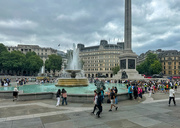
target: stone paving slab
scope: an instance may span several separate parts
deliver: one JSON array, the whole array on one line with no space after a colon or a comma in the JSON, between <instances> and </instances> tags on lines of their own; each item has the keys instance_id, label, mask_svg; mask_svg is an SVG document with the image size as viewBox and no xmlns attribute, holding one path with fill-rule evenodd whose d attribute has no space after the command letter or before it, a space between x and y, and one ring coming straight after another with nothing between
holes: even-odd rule
<instances>
[{"instance_id":1,"label":"stone paving slab","mask_svg":"<svg viewBox=\"0 0 180 128\"><path fill-rule=\"evenodd\" d=\"M80 127L83 128L113 128L108 126L109 125L103 124L97 124L99 125L95 125L84 127Z\"/></svg>"},{"instance_id":2,"label":"stone paving slab","mask_svg":"<svg viewBox=\"0 0 180 128\"><path fill-rule=\"evenodd\" d=\"M32 127L37 128L42 128L43 126L43 125L40 118L31 118L33 119L29 119L17 120L13 121L12 128L19 128L23 127L21 128L25 127L23 128L27 127L32 128L30 127L34 128Z\"/></svg>"},{"instance_id":3,"label":"stone paving slab","mask_svg":"<svg viewBox=\"0 0 180 128\"><path fill-rule=\"evenodd\" d=\"M51 123L44 124L44 127L47 128L78 128L78 126L76 126L74 121L72 120L68 120L66 121L62 121Z\"/></svg>"},{"instance_id":4,"label":"stone paving slab","mask_svg":"<svg viewBox=\"0 0 180 128\"><path fill-rule=\"evenodd\" d=\"M122 119L124 120L117 120L111 121L104 123L107 124L109 127L114 128L130 128L134 127L135 128L135 127L138 128L142 128L142 126L141 126L126 119Z\"/></svg>"},{"instance_id":5,"label":"stone paving slab","mask_svg":"<svg viewBox=\"0 0 180 128\"><path fill-rule=\"evenodd\" d=\"M148 128L180 128L171 124L165 123L164 122L162 123L151 126L147 127Z\"/></svg>"},{"instance_id":6,"label":"stone paving slab","mask_svg":"<svg viewBox=\"0 0 180 128\"><path fill-rule=\"evenodd\" d=\"M180 128L180 119L178 117L178 120L170 121L172 122L169 121L168 123L179 128Z\"/></svg>"},{"instance_id":7,"label":"stone paving slab","mask_svg":"<svg viewBox=\"0 0 180 128\"><path fill-rule=\"evenodd\" d=\"M161 121L165 123L168 122L170 122L178 120L178 118L170 116L169 114L158 114L160 113L152 115L146 116L149 117L152 119Z\"/></svg>"},{"instance_id":8,"label":"stone paving slab","mask_svg":"<svg viewBox=\"0 0 180 128\"><path fill-rule=\"evenodd\" d=\"M70 119L67 115L63 114L59 114L61 115L46 116L40 117L41 120L43 124L56 122L68 120Z\"/></svg>"},{"instance_id":9,"label":"stone paving slab","mask_svg":"<svg viewBox=\"0 0 180 128\"><path fill-rule=\"evenodd\" d=\"M158 124L162 123L161 122L161 121L156 120L146 117L138 117L134 118L129 118L128 120L133 122L144 127L152 126Z\"/></svg>"},{"instance_id":10,"label":"stone paving slab","mask_svg":"<svg viewBox=\"0 0 180 128\"><path fill-rule=\"evenodd\" d=\"M6 107L0 108L0 118L9 117L15 116L28 115L40 113L44 113L48 112L57 111L57 109L53 109L46 107L44 107L36 105L25 105L27 106L22 106Z\"/></svg>"},{"instance_id":11,"label":"stone paving slab","mask_svg":"<svg viewBox=\"0 0 180 128\"><path fill-rule=\"evenodd\" d=\"M14 122L10 121L6 121L4 122L0 122L0 128L12 128L12 123Z\"/></svg>"},{"instance_id":12,"label":"stone paving slab","mask_svg":"<svg viewBox=\"0 0 180 128\"><path fill-rule=\"evenodd\" d=\"M78 118L74 120L74 124L79 127L83 127L95 125L96 123L96 125L101 124L103 123L101 122L96 118L89 116L91 117L88 117Z\"/></svg>"}]
</instances>

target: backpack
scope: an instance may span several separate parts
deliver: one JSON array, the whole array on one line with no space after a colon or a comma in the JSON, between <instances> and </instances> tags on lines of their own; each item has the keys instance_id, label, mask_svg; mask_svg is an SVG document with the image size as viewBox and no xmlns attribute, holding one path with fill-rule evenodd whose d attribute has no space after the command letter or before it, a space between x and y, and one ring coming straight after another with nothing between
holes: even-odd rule
<instances>
[{"instance_id":1,"label":"backpack","mask_svg":"<svg viewBox=\"0 0 180 128\"><path fill-rule=\"evenodd\" d=\"M134 91L137 91L137 87L135 85L134 87Z\"/></svg>"}]
</instances>

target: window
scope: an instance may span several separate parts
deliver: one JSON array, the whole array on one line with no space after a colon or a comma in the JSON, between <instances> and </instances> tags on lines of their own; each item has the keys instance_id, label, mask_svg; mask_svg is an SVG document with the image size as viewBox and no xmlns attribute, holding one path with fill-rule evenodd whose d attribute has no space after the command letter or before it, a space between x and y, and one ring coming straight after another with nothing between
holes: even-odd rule
<instances>
[{"instance_id":1,"label":"window","mask_svg":"<svg viewBox=\"0 0 180 128\"><path fill-rule=\"evenodd\" d=\"M171 65L171 62L168 62L168 65Z\"/></svg>"},{"instance_id":2,"label":"window","mask_svg":"<svg viewBox=\"0 0 180 128\"><path fill-rule=\"evenodd\" d=\"M174 65L176 65L176 62L174 62Z\"/></svg>"},{"instance_id":3,"label":"window","mask_svg":"<svg viewBox=\"0 0 180 128\"><path fill-rule=\"evenodd\" d=\"M174 69L176 69L176 66L174 66Z\"/></svg>"},{"instance_id":4,"label":"window","mask_svg":"<svg viewBox=\"0 0 180 128\"><path fill-rule=\"evenodd\" d=\"M173 72L169 71L169 75L173 74L171 73Z\"/></svg>"},{"instance_id":5,"label":"window","mask_svg":"<svg viewBox=\"0 0 180 128\"><path fill-rule=\"evenodd\" d=\"M169 69L171 69L171 66L169 66Z\"/></svg>"},{"instance_id":6,"label":"window","mask_svg":"<svg viewBox=\"0 0 180 128\"><path fill-rule=\"evenodd\" d=\"M174 71L174 75L176 75L176 71Z\"/></svg>"}]
</instances>

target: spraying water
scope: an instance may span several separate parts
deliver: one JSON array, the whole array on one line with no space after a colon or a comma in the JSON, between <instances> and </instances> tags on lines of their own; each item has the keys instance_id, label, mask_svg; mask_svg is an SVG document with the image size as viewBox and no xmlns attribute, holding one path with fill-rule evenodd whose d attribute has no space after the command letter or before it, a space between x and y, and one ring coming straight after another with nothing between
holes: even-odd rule
<instances>
[{"instance_id":1,"label":"spraying water","mask_svg":"<svg viewBox=\"0 0 180 128\"><path fill-rule=\"evenodd\" d=\"M74 70L80 70L81 69L81 65L79 59L79 50L80 49L76 48L75 44L73 44L73 53L69 55L69 57L67 69Z\"/></svg>"}]
</instances>

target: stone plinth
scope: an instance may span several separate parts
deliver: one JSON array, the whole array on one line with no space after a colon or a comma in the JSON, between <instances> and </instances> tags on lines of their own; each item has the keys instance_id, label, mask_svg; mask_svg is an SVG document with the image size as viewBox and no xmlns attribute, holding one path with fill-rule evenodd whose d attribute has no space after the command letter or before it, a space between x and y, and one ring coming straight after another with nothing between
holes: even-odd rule
<instances>
[{"instance_id":1,"label":"stone plinth","mask_svg":"<svg viewBox=\"0 0 180 128\"><path fill-rule=\"evenodd\" d=\"M136 62L137 56L136 54L131 51L133 50L124 50L122 54L121 54L119 58L120 58L120 70L114 77L113 75L113 79L124 79L137 80L144 79L144 77L140 75L136 69ZM123 77L123 72L125 72L127 76L128 77Z\"/></svg>"},{"instance_id":2,"label":"stone plinth","mask_svg":"<svg viewBox=\"0 0 180 128\"><path fill-rule=\"evenodd\" d=\"M72 87L84 86L88 86L88 82L87 78L78 78L80 79L76 78L60 78L59 80L58 78L58 83L55 85L57 86Z\"/></svg>"}]
</instances>

